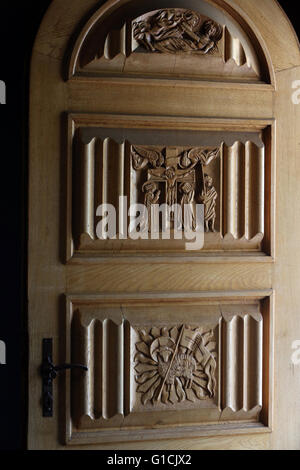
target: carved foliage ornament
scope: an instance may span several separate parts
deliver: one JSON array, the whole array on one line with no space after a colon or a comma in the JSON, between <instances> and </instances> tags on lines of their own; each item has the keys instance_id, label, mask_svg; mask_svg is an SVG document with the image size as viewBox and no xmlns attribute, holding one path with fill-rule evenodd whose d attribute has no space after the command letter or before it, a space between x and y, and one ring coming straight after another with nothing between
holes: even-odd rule
<instances>
[{"instance_id":1,"label":"carved foliage ornament","mask_svg":"<svg viewBox=\"0 0 300 470\"><path fill-rule=\"evenodd\" d=\"M212 53L216 51L218 42L221 40L223 32L222 26L210 19L204 19L197 13L191 10L175 9L163 9L151 14L147 15L133 23L133 37L139 44L150 52L171 53L181 53L179 52L202 54Z\"/></svg>"},{"instance_id":2,"label":"carved foliage ornament","mask_svg":"<svg viewBox=\"0 0 300 470\"><path fill-rule=\"evenodd\" d=\"M215 374L217 364L213 331L204 332L202 328L193 328L189 326L184 325L180 327L166 328L158 328L154 327L149 331L139 330L140 341L136 345L137 354L135 354L137 391L141 396L141 403L145 406L148 402L154 405L160 403L171 405L186 401L192 402L214 398L216 391L216 381Z\"/></svg>"}]
</instances>

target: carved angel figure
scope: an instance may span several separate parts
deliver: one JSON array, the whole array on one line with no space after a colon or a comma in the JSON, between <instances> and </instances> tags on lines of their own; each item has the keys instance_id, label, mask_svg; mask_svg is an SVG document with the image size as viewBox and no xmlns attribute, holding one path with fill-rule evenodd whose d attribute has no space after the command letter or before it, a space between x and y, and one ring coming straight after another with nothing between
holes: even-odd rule
<instances>
[{"instance_id":1,"label":"carved angel figure","mask_svg":"<svg viewBox=\"0 0 300 470\"><path fill-rule=\"evenodd\" d=\"M136 170L140 170L146 168L149 163L153 168L157 168L162 166L164 162L164 157L161 152L151 149L144 147L139 146L139 147L132 146L132 152L131 152L133 164L133 168Z\"/></svg>"},{"instance_id":2,"label":"carved angel figure","mask_svg":"<svg viewBox=\"0 0 300 470\"><path fill-rule=\"evenodd\" d=\"M217 158L220 152L220 148L212 149L194 148L184 152L180 162L180 167L186 169L192 169L199 163L205 167L209 165L215 158Z\"/></svg>"},{"instance_id":3,"label":"carved angel figure","mask_svg":"<svg viewBox=\"0 0 300 470\"><path fill-rule=\"evenodd\" d=\"M207 20L203 23L200 15L190 10L174 9L163 9L141 21L137 21L133 23L133 34L136 41L148 50L152 52L170 53L187 52L191 52L201 54L211 53L215 51L223 33L220 25L212 20Z\"/></svg>"}]
</instances>

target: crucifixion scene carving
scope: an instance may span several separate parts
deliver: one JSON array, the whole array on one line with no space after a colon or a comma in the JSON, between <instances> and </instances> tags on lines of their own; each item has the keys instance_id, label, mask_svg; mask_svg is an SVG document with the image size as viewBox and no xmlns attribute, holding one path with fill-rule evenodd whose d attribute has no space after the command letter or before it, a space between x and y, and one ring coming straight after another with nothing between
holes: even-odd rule
<instances>
[{"instance_id":1,"label":"crucifixion scene carving","mask_svg":"<svg viewBox=\"0 0 300 470\"><path fill-rule=\"evenodd\" d=\"M169 53L194 53L202 55L211 54L217 50L218 46L218 42L222 39L223 31L222 26L210 19L203 18L200 14L190 10L189 9L162 9L144 16L133 23L133 36L140 46L150 52Z\"/></svg>"},{"instance_id":2,"label":"crucifixion scene carving","mask_svg":"<svg viewBox=\"0 0 300 470\"><path fill-rule=\"evenodd\" d=\"M213 183L213 178L205 173L204 169L208 167L212 162L220 156L220 147L216 148L209 148L199 147L181 151L175 147L167 147L160 150L153 148L141 146L131 146L132 167L136 171L146 170L146 180L143 184L141 189L144 194L144 204L148 211L148 217L150 217L152 204L166 204L170 207L174 207L178 203L183 210L185 206L190 206L192 214L192 227L195 231L195 217L194 208L195 204L204 204L204 214L205 228L206 232L215 232L216 212L216 208L218 195Z\"/></svg>"}]
</instances>

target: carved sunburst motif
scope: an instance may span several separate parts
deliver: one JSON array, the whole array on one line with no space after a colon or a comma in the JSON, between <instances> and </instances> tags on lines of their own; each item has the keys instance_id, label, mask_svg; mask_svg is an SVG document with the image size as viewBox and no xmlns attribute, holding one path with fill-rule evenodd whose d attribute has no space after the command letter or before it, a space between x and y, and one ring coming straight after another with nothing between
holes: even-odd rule
<instances>
[{"instance_id":1,"label":"carved sunburst motif","mask_svg":"<svg viewBox=\"0 0 300 470\"><path fill-rule=\"evenodd\" d=\"M141 394L141 401L143 405L150 403L154 405L159 402L172 405L185 400L192 402L209 399L215 397L216 380L215 376L216 366L216 345L213 331L204 332L202 328L194 328L183 325L181 327L165 328L154 327L149 331L139 329L138 333L141 341L136 344L137 353L135 357L136 364L135 368L136 374L135 379L138 385L137 392Z\"/></svg>"}]
</instances>

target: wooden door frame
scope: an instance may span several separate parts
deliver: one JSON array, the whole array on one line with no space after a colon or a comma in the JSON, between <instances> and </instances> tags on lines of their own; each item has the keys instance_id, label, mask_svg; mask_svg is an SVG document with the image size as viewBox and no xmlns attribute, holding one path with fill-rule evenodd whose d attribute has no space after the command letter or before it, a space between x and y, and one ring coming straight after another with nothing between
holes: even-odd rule
<instances>
[{"instance_id":1,"label":"wooden door frame","mask_svg":"<svg viewBox=\"0 0 300 470\"><path fill-rule=\"evenodd\" d=\"M88 17L98 3L94 0L86 0L83 5L82 0L64 0L64 7L59 0L54 0L44 18L37 37L33 51L31 72L30 123L30 159L29 163L30 189L29 203L30 207L29 230L29 324L33 326L31 322L38 318L38 310L42 311L42 291L48 287L43 285L41 265L38 260L42 260L44 256L51 256L53 271L53 283L55 295L49 294L50 302L55 306L57 294L62 294L61 287L64 283L64 271L59 267L62 257L53 244L47 245L47 235L52 229L45 218L39 234L34 230L38 226L40 214L46 211L49 215L49 222L55 210L54 197L52 203L47 201L43 194L43 188L40 184L43 177L43 185L47 185L46 174L39 174L40 147L45 137L44 133L46 128L51 136L49 143L49 152L44 158L53 159L55 165L59 165L54 156L61 155L60 143L61 133L63 128L60 124L60 116L66 105L68 109L66 92L67 84L61 79L67 53L70 49L70 45L78 35L78 25L82 25L82 18ZM215 0L215 4L224 5L237 12L252 29L269 57L269 66L274 78L273 82L274 116L282 123L277 133L278 144L277 165L282 164L279 155L289 144L283 132L285 125L287 130L294 126L296 134L296 121L300 117L298 109L293 108L286 98L286 84L288 79L292 83L300 74L300 58L298 42L292 27L275 0L266 0L262 2L260 10L267 17L276 18L281 29L274 42L271 22L267 22L258 14L251 0L241 2L236 0ZM46 424L33 422L30 415L30 410L35 408L39 394L37 373L40 356L33 337L30 341L29 383L34 379L35 388L29 398L29 448L41 445L35 442L35 430L37 425L43 429ZM278 445L279 437L252 437L260 447ZM274 274L273 264L271 263L266 269L266 284L264 288L276 288L271 281ZM49 326L42 317L38 330L40 335L49 336ZM282 115L287 113L294 114L295 118L286 123L280 121ZM48 99L49 94L56 94L58 106L52 106ZM59 181L52 186L55 195L64 189ZM238 445L238 439L233 437L228 445L233 447ZM46 255L43 247L39 245L38 239L45 239ZM57 23L57 31L64 34L53 34L52 28ZM219 444L225 446L229 438L222 438ZM41 295L37 294L35 280L40 279L38 289ZM104 7L120 3L110 0ZM277 245L276 260L280 257L280 250ZM68 11L68 22L62 13ZM286 54L286 44L289 44L289 54ZM295 145L295 139L291 144L291 153ZM65 228L61 227L60 235L64 233ZM60 446L57 441L50 446ZM249 116L241 116L249 122ZM55 337L57 324L52 333ZM40 197L40 204L35 203ZM272 254L275 260L275 250ZM56 431L50 426L55 435ZM69 3L72 8L67 9Z\"/></svg>"}]
</instances>

